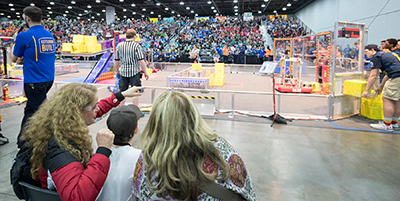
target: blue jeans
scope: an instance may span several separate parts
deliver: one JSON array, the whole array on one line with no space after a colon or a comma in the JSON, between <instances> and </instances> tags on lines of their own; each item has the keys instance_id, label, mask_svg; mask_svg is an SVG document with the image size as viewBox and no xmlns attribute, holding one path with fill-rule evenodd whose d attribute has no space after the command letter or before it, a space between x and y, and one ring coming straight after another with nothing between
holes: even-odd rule
<instances>
[{"instance_id":1,"label":"blue jeans","mask_svg":"<svg viewBox=\"0 0 400 201\"><path fill-rule=\"evenodd\" d=\"M24 83L24 89L25 95L27 99L26 105L24 111L24 116L21 125L21 129L18 136L17 142L18 148L21 148L22 146L25 142L19 139L22 134L24 127L26 123L29 119L39 108L39 107L47 97L47 93L53 85L53 81L48 81L50 82L34 83Z\"/></svg>"}]
</instances>

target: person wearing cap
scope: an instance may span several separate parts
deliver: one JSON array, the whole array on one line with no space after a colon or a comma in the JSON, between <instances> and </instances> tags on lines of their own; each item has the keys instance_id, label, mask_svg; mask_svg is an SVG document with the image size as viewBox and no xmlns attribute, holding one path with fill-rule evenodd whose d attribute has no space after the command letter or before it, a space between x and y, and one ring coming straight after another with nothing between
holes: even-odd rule
<instances>
[{"instance_id":1,"label":"person wearing cap","mask_svg":"<svg viewBox=\"0 0 400 201\"><path fill-rule=\"evenodd\" d=\"M400 57L398 53L390 52L378 52L379 50L378 46L374 44L370 44L365 47L365 53L371 60L372 69L368 81L366 88L361 97L367 97L370 89L375 82L377 77L380 70L386 74L378 88L375 90L377 94L381 93L384 87L385 87L383 94L383 102L384 124L371 124L370 126L373 128L383 130L391 130L400 131L398 123L399 118L400 114Z\"/></svg>"},{"instance_id":2,"label":"person wearing cap","mask_svg":"<svg viewBox=\"0 0 400 201\"><path fill-rule=\"evenodd\" d=\"M88 126L92 124L111 109L118 106L125 97L129 97L140 96L139 90L143 88L134 87L123 92L119 92L112 95L99 101L96 87L85 83L70 83L62 87L58 90L46 101L41 106L28 123L24 134L21 138L26 141L21 150L23 150L27 147L32 150L30 174L23 176L28 176L38 181L41 187L50 190L56 190L61 199L65 201L72 201L95 200L99 193L106 179L110 165L111 148L113 144L114 134L109 129L103 129L97 133L96 139L98 148L93 153L92 142L92 136L89 135L89 130Z\"/></svg>"},{"instance_id":3,"label":"person wearing cap","mask_svg":"<svg viewBox=\"0 0 400 201\"><path fill-rule=\"evenodd\" d=\"M110 200L117 201L125 201L130 197L132 190L132 186L134 171L136 166L136 162L141 152L142 151L131 146L131 140L138 132L138 121L141 116L141 110L135 105L131 104L127 105L121 106L112 110L107 120L107 127L115 134L113 145L111 148L112 153L110 156L110 167L107 178L97 199L99 201L106 201Z\"/></svg>"}]
</instances>

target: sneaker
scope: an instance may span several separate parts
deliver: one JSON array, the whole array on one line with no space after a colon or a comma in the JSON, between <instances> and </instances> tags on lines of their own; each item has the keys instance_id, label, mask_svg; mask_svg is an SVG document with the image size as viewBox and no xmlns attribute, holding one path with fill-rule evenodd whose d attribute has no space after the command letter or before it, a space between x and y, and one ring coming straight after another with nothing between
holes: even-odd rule
<instances>
[{"instance_id":1,"label":"sneaker","mask_svg":"<svg viewBox=\"0 0 400 201\"><path fill-rule=\"evenodd\" d=\"M394 131L400 131L400 128L398 124L396 126L392 125Z\"/></svg>"},{"instance_id":2,"label":"sneaker","mask_svg":"<svg viewBox=\"0 0 400 201\"><path fill-rule=\"evenodd\" d=\"M388 126L387 126L384 124L370 124L371 127L375 129L382 130L390 131L394 129L393 128L392 125Z\"/></svg>"}]
</instances>

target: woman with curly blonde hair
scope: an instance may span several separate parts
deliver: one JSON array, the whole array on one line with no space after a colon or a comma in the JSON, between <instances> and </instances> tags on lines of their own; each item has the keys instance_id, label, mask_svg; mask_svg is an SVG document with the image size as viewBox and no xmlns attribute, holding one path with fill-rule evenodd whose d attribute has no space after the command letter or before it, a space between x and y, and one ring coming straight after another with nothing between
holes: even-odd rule
<instances>
[{"instance_id":1,"label":"woman with curly blonde hair","mask_svg":"<svg viewBox=\"0 0 400 201\"><path fill-rule=\"evenodd\" d=\"M97 90L95 86L81 83L72 83L64 86L57 91L47 100L41 105L39 109L28 122L27 126L21 139L27 141L27 146L31 149L32 153L30 160L32 165L31 174L33 179L39 180L42 188L56 189L59 195L62 200L95 200L105 182L110 164L109 158L114 136L111 131L104 129L98 132L96 138L98 149L93 156L92 142L92 138L89 134L89 130L87 126L95 122L95 119L106 113L112 108L118 106L120 102L126 97L140 96L138 92L141 88L132 88L124 92L120 92L113 94L109 97L98 101Z\"/></svg>"},{"instance_id":2,"label":"woman with curly blonde hair","mask_svg":"<svg viewBox=\"0 0 400 201\"><path fill-rule=\"evenodd\" d=\"M137 161L133 181L132 200L220 200L209 192L206 187L213 183L223 187L221 191L223 195L227 192L244 200L257 200L252 184L250 176L246 169L244 162L236 151L222 138L213 133L211 129L203 119L195 106L188 96L180 92L169 91L162 94L158 97L153 105L148 122L141 136L143 145L142 153Z\"/></svg>"}]
</instances>

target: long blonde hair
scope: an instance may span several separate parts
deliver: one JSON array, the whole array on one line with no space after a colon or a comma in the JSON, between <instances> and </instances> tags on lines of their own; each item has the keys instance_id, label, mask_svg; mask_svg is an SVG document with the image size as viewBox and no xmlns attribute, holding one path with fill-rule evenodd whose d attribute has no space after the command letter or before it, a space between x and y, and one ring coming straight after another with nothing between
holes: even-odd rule
<instances>
[{"instance_id":1,"label":"long blonde hair","mask_svg":"<svg viewBox=\"0 0 400 201\"><path fill-rule=\"evenodd\" d=\"M80 161L87 164L93 152L92 145L92 138L88 133L88 129L83 118L83 108L93 102L97 91L96 87L87 84L77 83L71 83L62 87L57 91L47 100L39 108L28 122L21 139L27 141L30 148L32 148L32 155L30 159L32 164L31 173L34 179L38 179L38 172L42 167L43 160L46 154L47 148L50 140L53 138L57 141L58 145L69 152ZM77 145L78 149L75 148L68 142L71 141Z\"/></svg>"},{"instance_id":2,"label":"long blonde hair","mask_svg":"<svg viewBox=\"0 0 400 201\"><path fill-rule=\"evenodd\" d=\"M202 182L208 182L216 180L226 180L229 175L229 167L214 144L218 137L209 127L200 114L193 102L184 93L170 91L162 94L155 100L148 122L142 134L143 152L146 171L146 177L151 180L154 173L158 171L157 181L150 181L150 186L153 191L162 196L165 200L169 196L175 199L182 200L196 200L200 192L197 186ZM203 165L206 158L209 158L219 168L220 176L209 174L203 171Z\"/></svg>"}]
</instances>

